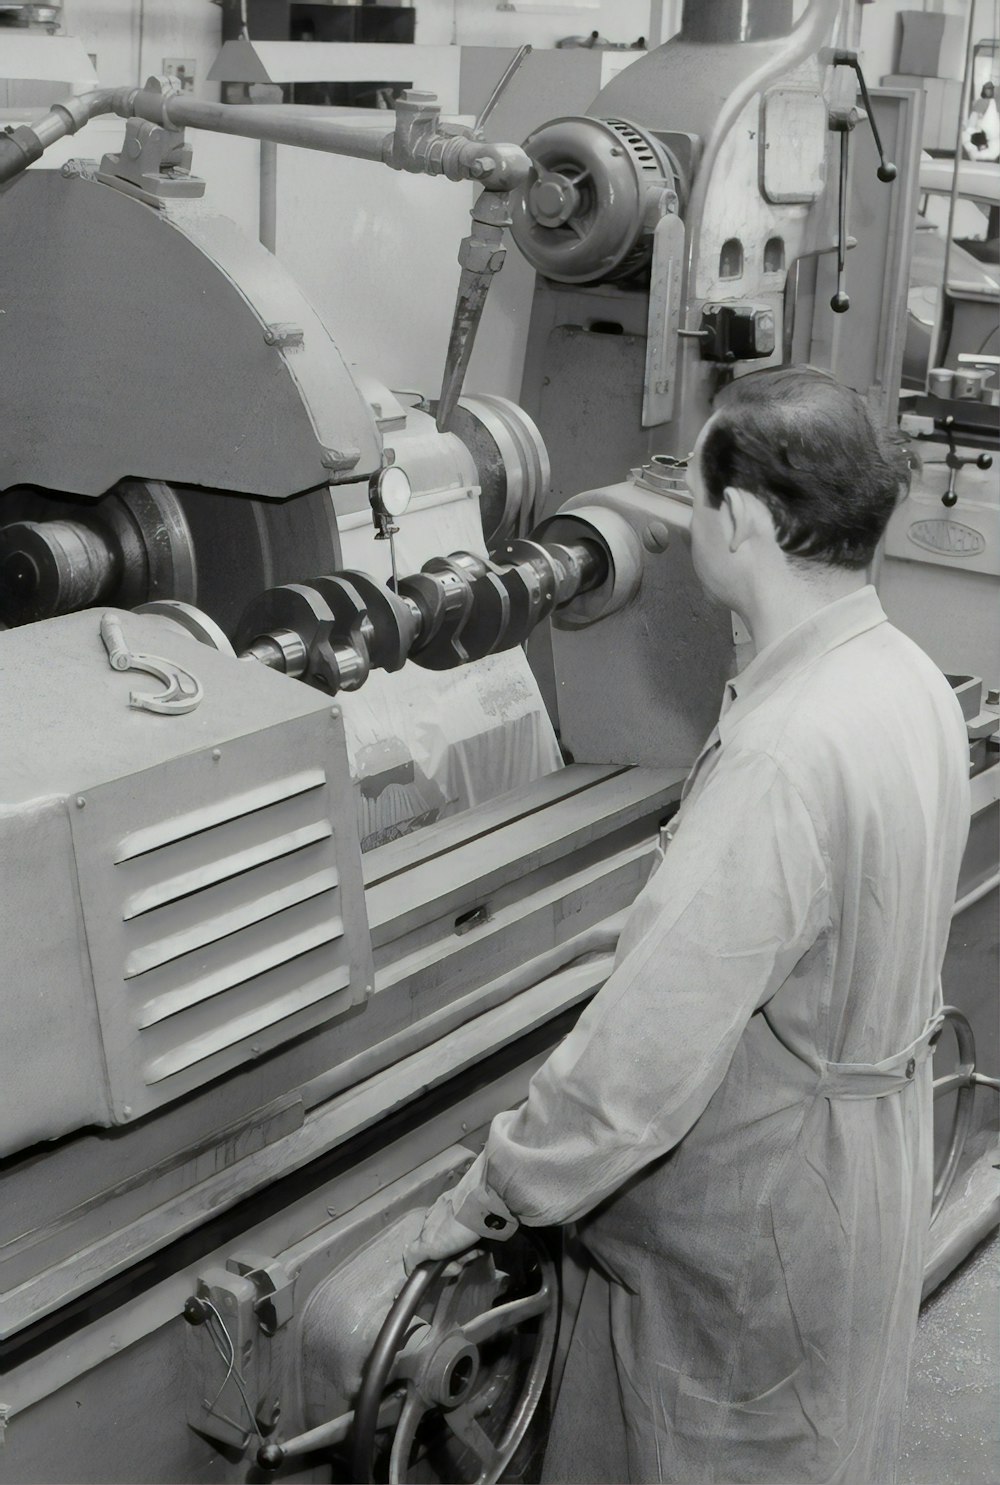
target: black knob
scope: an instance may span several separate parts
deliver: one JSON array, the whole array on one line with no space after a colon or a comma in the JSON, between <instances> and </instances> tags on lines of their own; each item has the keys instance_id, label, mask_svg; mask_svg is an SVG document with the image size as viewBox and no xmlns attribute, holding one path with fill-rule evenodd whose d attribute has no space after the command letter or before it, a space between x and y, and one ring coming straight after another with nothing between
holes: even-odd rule
<instances>
[{"instance_id":1,"label":"black knob","mask_svg":"<svg viewBox=\"0 0 1000 1485\"><path fill-rule=\"evenodd\" d=\"M192 1295L186 1300L182 1312L183 1318L190 1324L194 1326L201 1325L207 1321L211 1312L206 1302L197 1296Z\"/></svg>"},{"instance_id":2,"label":"black knob","mask_svg":"<svg viewBox=\"0 0 1000 1485\"><path fill-rule=\"evenodd\" d=\"M281 1445L274 1443L269 1443L262 1446L257 1452L257 1463L259 1468L269 1473L276 1473L281 1467L284 1461L284 1450Z\"/></svg>"},{"instance_id":3,"label":"black knob","mask_svg":"<svg viewBox=\"0 0 1000 1485\"><path fill-rule=\"evenodd\" d=\"M976 460L977 467L983 470L987 470L991 468L993 463L992 456L984 453L978 456Z\"/></svg>"},{"instance_id":4,"label":"black knob","mask_svg":"<svg viewBox=\"0 0 1000 1485\"><path fill-rule=\"evenodd\" d=\"M883 162L877 169L877 178L884 183L890 183L896 179L897 175L897 167L891 162Z\"/></svg>"},{"instance_id":5,"label":"black knob","mask_svg":"<svg viewBox=\"0 0 1000 1485\"><path fill-rule=\"evenodd\" d=\"M842 314L848 311L850 307L850 300L848 294L842 290L838 290L832 297L830 301L831 309L838 314Z\"/></svg>"},{"instance_id":6,"label":"black knob","mask_svg":"<svg viewBox=\"0 0 1000 1485\"><path fill-rule=\"evenodd\" d=\"M942 497L942 503L945 507L950 508L954 506L957 502L957 492L950 488Z\"/></svg>"}]
</instances>

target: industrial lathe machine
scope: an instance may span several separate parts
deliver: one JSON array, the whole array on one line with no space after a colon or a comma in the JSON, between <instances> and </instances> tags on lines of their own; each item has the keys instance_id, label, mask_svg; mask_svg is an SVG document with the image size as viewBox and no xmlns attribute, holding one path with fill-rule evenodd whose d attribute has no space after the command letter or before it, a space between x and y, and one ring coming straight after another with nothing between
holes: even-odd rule
<instances>
[{"instance_id":1,"label":"industrial lathe machine","mask_svg":"<svg viewBox=\"0 0 1000 1485\"><path fill-rule=\"evenodd\" d=\"M529 1078L609 972L622 917L640 888L744 638L701 593L689 563L683 461L725 377L871 340L871 320L848 336L848 296L877 278L886 320L864 388L888 418L906 254L891 223L912 204L913 129L892 114L894 161L877 163L844 4L814 0L793 28L790 0L688 4L681 35L615 80L585 115L553 119L519 147L442 120L433 96L412 92L368 125L303 108L199 103L161 82L74 98L0 139L0 622L0 1083L0 1479L12 1481L493 1480L524 1475L556 1341L558 1287L551 1243L527 1236L404 1281L402 1254L426 1207L466 1169L492 1115L522 1098ZM185 128L243 135L478 183L440 396L417 400L346 364L328 328L272 254L214 211ZM522 406L463 388L465 368L508 232L538 274ZM28 169L51 142L107 112L123 118L121 149L61 169ZM871 154L854 167L867 231L849 221L851 135Z\"/></svg>"}]
</instances>

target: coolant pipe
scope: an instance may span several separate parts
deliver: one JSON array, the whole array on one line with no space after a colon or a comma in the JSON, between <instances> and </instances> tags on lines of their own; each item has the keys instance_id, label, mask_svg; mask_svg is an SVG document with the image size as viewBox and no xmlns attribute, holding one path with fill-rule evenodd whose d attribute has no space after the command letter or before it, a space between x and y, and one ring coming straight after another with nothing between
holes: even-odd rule
<instances>
[{"instance_id":1,"label":"coolant pipe","mask_svg":"<svg viewBox=\"0 0 1000 1485\"><path fill-rule=\"evenodd\" d=\"M69 134L74 134L95 116L116 112L129 96L130 90L102 89L75 96L54 105L48 114L31 126L22 126L8 133L0 132L0 186L13 180L39 158L50 145Z\"/></svg>"},{"instance_id":2,"label":"coolant pipe","mask_svg":"<svg viewBox=\"0 0 1000 1485\"><path fill-rule=\"evenodd\" d=\"M386 142L392 135L392 122L373 127L366 122L360 124L318 117L315 109L293 105L229 104L204 101L142 89L131 93L126 116L135 116L173 130L192 128L300 147L381 160Z\"/></svg>"},{"instance_id":3,"label":"coolant pipe","mask_svg":"<svg viewBox=\"0 0 1000 1485\"><path fill-rule=\"evenodd\" d=\"M507 191L527 179L532 166L525 152L517 145L489 143L439 125L439 105L433 94L413 93L401 96L388 123L373 124L320 116L309 107L222 104L144 89L130 93L127 110L116 110L176 130L190 127L382 162L398 170L479 181L487 190Z\"/></svg>"},{"instance_id":4,"label":"coolant pipe","mask_svg":"<svg viewBox=\"0 0 1000 1485\"><path fill-rule=\"evenodd\" d=\"M533 167L520 146L473 139L462 129L440 124L440 107L433 94L413 93L401 97L389 122L376 125L318 116L313 108L293 106L236 105L199 101L149 87L142 89L99 90L59 103L37 124L0 135L0 185L12 179L38 159L51 142L76 131L98 114L115 113L124 118L137 117L172 130L194 128L376 161L404 171L480 182L485 190L506 192L525 181Z\"/></svg>"},{"instance_id":5,"label":"coolant pipe","mask_svg":"<svg viewBox=\"0 0 1000 1485\"><path fill-rule=\"evenodd\" d=\"M504 974L481 989L446 1006L309 1082L301 1091L304 1108L309 1110L439 1039L452 1031L550 977L575 965L587 955L614 955L627 913L623 910Z\"/></svg>"}]
</instances>

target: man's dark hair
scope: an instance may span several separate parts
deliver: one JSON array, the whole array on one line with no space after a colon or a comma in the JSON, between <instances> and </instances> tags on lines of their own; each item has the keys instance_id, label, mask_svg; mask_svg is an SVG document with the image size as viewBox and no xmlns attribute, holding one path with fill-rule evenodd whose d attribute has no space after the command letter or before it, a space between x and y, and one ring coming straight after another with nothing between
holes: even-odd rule
<instances>
[{"instance_id":1,"label":"man's dark hair","mask_svg":"<svg viewBox=\"0 0 1000 1485\"><path fill-rule=\"evenodd\" d=\"M701 472L710 504L718 506L728 485L756 494L772 515L779 547L789 556L854 570L866 566L909 479L905 458L875 426L861 397L825 372L809 367L781 367L750 374L731 382L716 398L716 411L701 450Z\"/></svg>"}]
</instances>

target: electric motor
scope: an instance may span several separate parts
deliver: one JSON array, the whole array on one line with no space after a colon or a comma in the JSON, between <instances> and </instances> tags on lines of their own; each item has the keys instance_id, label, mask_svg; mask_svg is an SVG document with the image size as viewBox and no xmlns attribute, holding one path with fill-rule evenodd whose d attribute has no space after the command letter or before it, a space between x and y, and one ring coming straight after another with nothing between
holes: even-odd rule
<instances>
[{"instance_id":1,"label":"electric motor","mask_svg":"<svg viewBox=\"0 0 1000 1485\"><path fill-rule=\"evenodd\" d=\"M557 282L580 284L632 278L646 268L652 252L652 234L662 214L678 211L678 170L668 150L652 133L623 120L571 116L550 121L529 136L523 145L534 165L532 176L512 197L513 236L523 254L540 274Z\"/></svg>"}]
</instances>

